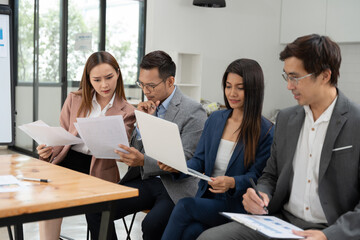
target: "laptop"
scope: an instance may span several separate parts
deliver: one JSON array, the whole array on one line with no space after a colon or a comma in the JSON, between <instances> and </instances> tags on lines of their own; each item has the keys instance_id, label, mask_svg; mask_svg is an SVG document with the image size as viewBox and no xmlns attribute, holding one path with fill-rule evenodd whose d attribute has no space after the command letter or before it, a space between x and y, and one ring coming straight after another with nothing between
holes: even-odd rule
<instances>
[{"instance_id":1,"label":"laptop","mask_svg":"<svg viewBox=\"0 0 360 240\"><path fill-rule=\"evenodd\" d=\"M145 152L148 156L161 162L179 171L189 175L197 177L206 181L212 181L209 177L201 173L187 167L186 160L183 148L179 131L177 124L171 122L154 116L137 110L135 110L136 119L141 136Z\"/></svg>"}]
</instances>

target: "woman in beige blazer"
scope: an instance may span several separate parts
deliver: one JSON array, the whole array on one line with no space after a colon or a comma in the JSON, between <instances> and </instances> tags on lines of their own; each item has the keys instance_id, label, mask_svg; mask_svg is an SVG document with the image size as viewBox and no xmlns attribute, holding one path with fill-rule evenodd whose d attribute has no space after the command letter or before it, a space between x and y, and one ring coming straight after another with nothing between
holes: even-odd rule
<instances>
[{"instance_id":1,"label":"woman in beige blazer","mask_svg":"<svg viewBox=\"0 0 360 240\"><path fill-rule=\"evenodd\" d=\"M122 77L119 65L113 56L107 52L102 51L93 53L88 59L86 63L81 81L79 90L69 94L63 106L60 117L60 123L63 128L72 134L76 136L78 133L74 125L77 117L94 117L116 115L122 115L124 120L128 136L131 134L135 122L134 107L126 101ZM83 144L52 147L47 147L43 144L38 146L37 149L40 159L74 170L92 175L111 182L119 182L120 176L117 165L115 160L106 160L98 159L92 156L88 148ZM45 240L59 240L62 218L45 221L40 222L40 239Z\"/></svg>"}]
</instances>

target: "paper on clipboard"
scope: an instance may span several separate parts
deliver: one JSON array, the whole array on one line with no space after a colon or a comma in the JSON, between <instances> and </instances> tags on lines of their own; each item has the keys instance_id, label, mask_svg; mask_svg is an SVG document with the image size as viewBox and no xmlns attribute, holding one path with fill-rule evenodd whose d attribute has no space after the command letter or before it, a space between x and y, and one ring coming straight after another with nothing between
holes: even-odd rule
<instances>
[{"instance_id":1,"label":"paper on clipboard","mask_svg":"<svg viewBox=\"0 0 360 240\"><path fill-rule=\"evenodd\" d=\"M44 122L40 120L34 122L25 124L18 127L33 139L39 144L45 144L48 146L59 146L72 145L82 143L84 142L79 138L66 131L63 127L52 127L48 125Z\"/></svg>"},{"instance_id":2,"label":"paper on clipboard","mask_svg":"<svg viewBox=\"0 0 360 240\"><path fill-rule=\"evenodd\" d=\"M273 216L263 215L253 215L236 213L222 212L220 214L231 219L240 223L271 238L282 239L303 239L304 237L299 236L292 233L292 229L293 230L303 231L304 230L298 227Z\"/></svg>"},{"instance_id":3,"label":"paper on clipboard","mask_svg":"<svg viewBox=\"0 0 360 240\"><path fill-rule=\"evenodd\" d=\"M115 148L116 149L127 153L127 151L119 148L118 143L129 147L128 139L125 126L122 115L117 115L115 116L109 116L93 118L77 118L77 123L74 124L81 138L84 142L91 152L91 154L97 158L112 159L120 159L119 155L114 152Z\"/></svg>"}]
</instances>

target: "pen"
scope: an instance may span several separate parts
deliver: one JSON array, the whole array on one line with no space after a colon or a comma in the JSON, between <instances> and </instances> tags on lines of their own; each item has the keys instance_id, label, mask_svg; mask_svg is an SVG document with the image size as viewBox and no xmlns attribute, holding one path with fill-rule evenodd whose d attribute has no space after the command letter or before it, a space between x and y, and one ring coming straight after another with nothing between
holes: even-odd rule
<instances>
[{"instance_id":1,"label":"pen","mask_svg":"<svg viewBox=\"0 0 360 240\"><path fill-rule=\"evenodd\" d=\"M252 178L249 178L250 184L251 182L252 187L255 191L259 198L263 201L264 201L263 197L262 197L257 189L257 188ZM268 210L266 206L263 207L263 208L266 212L267 214L268 212Z\"/></svg>"},{"instance_id":2,"label":"pen","mask_svg":"<svg viewBox=\"0 0 360 240\"><path fill-rule=\"evenodd\" d=\"M41 179L33 178L21 177L18 179L30 181L44 182L47 183L51 181L48 179Z\"/></svg>"}]
</instances>

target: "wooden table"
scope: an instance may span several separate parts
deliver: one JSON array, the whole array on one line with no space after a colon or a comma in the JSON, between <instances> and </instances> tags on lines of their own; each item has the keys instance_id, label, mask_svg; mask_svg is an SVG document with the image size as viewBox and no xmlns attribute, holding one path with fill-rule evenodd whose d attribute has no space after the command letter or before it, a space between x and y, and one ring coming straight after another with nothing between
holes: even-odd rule
<instances>
[{"instance_id":1,"label":"wooden table","mask_svg":"<svg viewBox=\"0 0 360 240\"><path fill-rule=\"evenodd\" d=\"M0 175L12 175L16 177L22 175L25 177L50 179L51 183L44 183L29 181L22 181L26 186L23 191L16 192L0 193L0 226L15 225L15 238L22 240L23 236L22 224L24 223L75 215L96 212L102 212L102 217L100 231L100 239L108 240L109 228L109 224L113 219L112 205L116 199L128 198L138 196L138 190L109 182L84 174L80 173L52 164L19 154L11 155L0 155Z\"/></svg>"}]
</instances>

